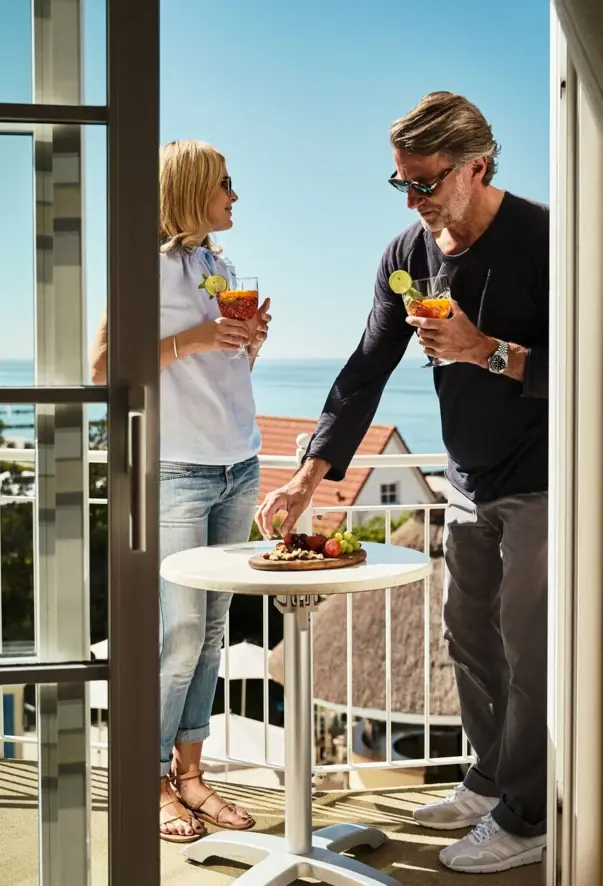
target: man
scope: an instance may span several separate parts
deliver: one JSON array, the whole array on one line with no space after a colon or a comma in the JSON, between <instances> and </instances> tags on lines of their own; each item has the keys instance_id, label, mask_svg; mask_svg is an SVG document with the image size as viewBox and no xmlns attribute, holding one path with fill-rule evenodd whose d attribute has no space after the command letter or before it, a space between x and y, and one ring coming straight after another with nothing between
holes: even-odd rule
<instances>
[{"instance_id":1,"label":"man","mask_svg":"<svg viewBox=\"0 0 603 886\"><path fill-rule=\"evenodd\" d=\"M440 853L441 862L453 870L481 874L539 861L546 838L546 740L548 360L548 209L492 186L499 149L481 112L464 97L439 91L426 96L409 114L394 123L390 132L396 170L389 183L407 195L408 207L417 210L421 220L403 231L386 249L377 273L373 307L359 345L333 385L300 471L289 483L266 497L259 514L259 527L268 538L274 536L273 517L279 510L287 513L281 532L288 532L323 478L341 480L375 413L386 382L401 359L415 330L427 355L456 362L434 369L452 490L447 511L445 542L447 573L444 613L445 635L454 662L464 725L478 761L446 800L417 810L413 817L424 826L443 830L472 827L472 832ZM403 269L416 279L447 273L453 298L450 318L407 317L402 299L388 286L391 273Z\"/></svg>"}]
</instances>

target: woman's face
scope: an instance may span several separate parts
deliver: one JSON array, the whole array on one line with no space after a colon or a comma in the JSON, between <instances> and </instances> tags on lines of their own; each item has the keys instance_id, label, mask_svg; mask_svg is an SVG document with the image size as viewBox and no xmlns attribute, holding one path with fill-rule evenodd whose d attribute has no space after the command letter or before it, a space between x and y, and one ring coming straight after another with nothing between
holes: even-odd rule
<instances>
[{"instance_id":1,"label":"woman's face","mask_svg":"<svg viewBox=\"0 0 603 886\"><path fill-rule=\"evenodd\" d=\"M209 202L207 213L207 217L210 224L210 232L229 230L232 226L232 206L239 198L232 188L232 183L230 178L226 172L218 189Z\"/></svg>"}]
</instances>

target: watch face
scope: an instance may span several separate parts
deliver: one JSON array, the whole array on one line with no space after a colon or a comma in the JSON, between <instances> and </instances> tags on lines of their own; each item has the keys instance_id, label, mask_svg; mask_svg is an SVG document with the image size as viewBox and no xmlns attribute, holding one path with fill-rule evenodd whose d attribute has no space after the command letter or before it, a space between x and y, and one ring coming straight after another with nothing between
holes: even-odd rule
<instances>
[{"instance_id":1,"label":"watch face","mask_svg":"<svg viewBox=\"0 0 603 886\"><path fill-rule=\"evenodd\" d=\"M507 366L507 362L500 354L496 353L490 358L489 365L490 371L497 374L501 374L506 370Z\"/></svg>"}]
</instances>

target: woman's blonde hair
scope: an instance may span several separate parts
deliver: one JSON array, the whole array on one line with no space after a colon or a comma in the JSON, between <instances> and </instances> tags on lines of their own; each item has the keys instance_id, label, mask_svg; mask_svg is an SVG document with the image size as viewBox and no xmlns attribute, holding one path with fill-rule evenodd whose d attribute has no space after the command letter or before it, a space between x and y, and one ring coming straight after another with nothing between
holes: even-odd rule
<instances>
[{"instance_id":1,"label":"woman's blonde hair","mask_svg":"<svg viewBox=\"0 0 603 886\"><path fill-rule=\"evenodd\" d=\"M208 235L210 226L207 216L208 205L226 174L226 159L215 147L200 141L180 140L165 144L160 150L160 230L161 252L167 252L177 249L188 251L203 245L220 252L212 243Z\"/></svg>"},{"instance_id":2,"label":"woman's blonde hair","mask_svg":"<svg viewBox=\"0 0 603 886\"><path fill-rule=\"evenodd\" d=\"M445 91L429 93L406 115L393 123L390 129L390 142L395 149L421 155L429 155L441 152L448 155L455 165L461 165L484 156L488 162L482 181L484 185L489 185L496 171L496 160L501 148L494 139L491 127L480 110L463 96Z\"/></svg>"}]
</instances>

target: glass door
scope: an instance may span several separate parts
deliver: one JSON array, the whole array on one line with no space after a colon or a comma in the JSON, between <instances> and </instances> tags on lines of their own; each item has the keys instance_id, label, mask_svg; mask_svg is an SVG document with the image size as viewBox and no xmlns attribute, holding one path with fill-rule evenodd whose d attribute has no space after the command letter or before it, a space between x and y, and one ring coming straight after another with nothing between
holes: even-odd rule
<instances>
[{"instance_id":1,"label":"glass door","mask_svg":"<svg viewBox=\"0 0 603 886\"><path fill-rule=\"evenodd\" d=\"M0 7L0 428L0 781L25 815L19 836L3 855L3 866L16 865L24 882L37 878L42 886L159 883L158 800L158 675L157 536L158 262L159 0L35 0ZM92 385L89 371L90 343L103 314L108 318L107 384Z\"/></svg>"}]
</instances>

